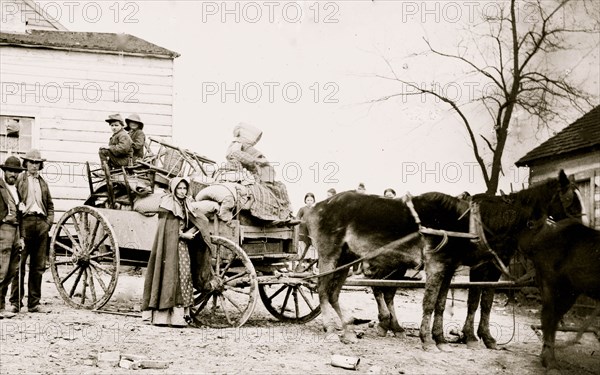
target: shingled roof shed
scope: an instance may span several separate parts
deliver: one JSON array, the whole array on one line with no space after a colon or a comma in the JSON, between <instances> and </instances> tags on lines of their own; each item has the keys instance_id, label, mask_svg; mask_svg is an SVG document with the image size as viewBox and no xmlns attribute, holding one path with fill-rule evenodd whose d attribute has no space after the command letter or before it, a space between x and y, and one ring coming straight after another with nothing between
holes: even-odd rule
<instances>
[{"instance_id":1,"label":"shingled roof shed","mask_svg":"<svg viewBox=\"0 0 600 375\"><path fill-rule=\"evenodd\" d=\"M600 106L598 106L540 145L529 152L515 163L518 166L532 166L540 162L544 163L553 160L563 158L567 155L571 155L585 153L595 150L600 150Z\"/></svg>"},{"instance_id":2,"label":"shingled roof shed","mask_svg":"<svg viewBox=\"0 0 600 375\"><path fill-rule=\"evenodd\" d=\"M586 214L585 219L591 226L600 229L600 106L597 106L558 133L527 153L514 164L520 167L529 167L529 184L533 185L551 177L555 177L561 169L572 176L581 193Z\"/></svg>"}]
</instances>

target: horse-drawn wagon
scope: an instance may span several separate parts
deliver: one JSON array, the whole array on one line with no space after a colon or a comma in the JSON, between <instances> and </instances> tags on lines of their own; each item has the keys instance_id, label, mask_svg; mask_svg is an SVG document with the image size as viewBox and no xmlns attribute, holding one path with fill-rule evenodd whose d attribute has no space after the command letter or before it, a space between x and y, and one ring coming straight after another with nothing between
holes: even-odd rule
<instances>
[{"instance_id":1,"label":"horse-drawn wagon","mask_svg":"<svg viewBox=\"0 0 600 375\"><path fill-rule=\"evenodd\" d=\"M49 263L57 289L66 303L76 308L100 309L109 301L116 287L121 266L147 266L158 223L157 215L136 210L139 196L159 196L159 189L168 185L171 178L184 176L191 180L190 189L196 192L209 185L209 180L216 168L215 162L196 153L151 138L147 149L150 156L130 167L124 167L119 170L109 170L106 164L95 170L87 163L87 177L91 194L83 205L74 207L65 213L57 223L51 239ZM298 227L291 225L274 225L268 222L254 220L243 210L236 210L232 221L224 222L215 215L210 224L210 265L212 272L210 287L195 291L192 317L197 323L214 327L242 326L253 313L259 296L272 315L282 321L305 322L313 320L320 312L315 280L303 279L312 273L316 259L301 259L298 250Z\"/></svg>"}]
</instances>

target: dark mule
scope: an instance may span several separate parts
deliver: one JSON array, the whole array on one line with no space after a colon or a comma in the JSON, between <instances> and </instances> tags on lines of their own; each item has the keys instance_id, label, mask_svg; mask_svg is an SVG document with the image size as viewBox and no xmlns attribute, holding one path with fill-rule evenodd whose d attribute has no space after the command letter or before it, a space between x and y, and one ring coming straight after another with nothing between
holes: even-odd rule
<instances>
[{"instance_id":1,"label":"dark mule","mask_svg":"<svg viewBox=\"0 0 600 375\"><path fill-rule=\"evenodd\" d=\"M478 205L481 216L480 221L489 246L478 246L468 239L449 238L447 245L438 250L434 250L440 241L439 237L426 235L423 255L427 277L423 302L423 315L420 330L420 336L425 349L444 349L446 341L443 335L443 315L449 284L458 266L465 265L470 267L470 281L498 281L502 273L493 253L495 252L504 265L508 265L518 245L518 240L530 223L547 215L559 220L571 215L580 215L581 206L574 187L562 170L557 178L551 179L539 185L501 197L482 194L471 197L473 203ZM474 316L478 306L481 305L481 317L477 333L488 348L496 348L496 342L489 330L489 319L494 296L494 288L469 288L468 313L463 330L467 343L471 346L478 341L474 331ZM457 221L452 229L434 221L421 214L418 202L414 201L424 226L438 229L455 230L461 232L469 232L469 214ZM456 212L462 212L469 203L456 199ZM431 315L435 311L433 326L430 331Z\"/></svg>"},{"instance_id":2,"label":"dark mule","mask_svg":"<svg viewBox=\"0 0 600 375\"><path fill-rule=\"evenodd\" d=\"M554 347L556 331L559 322L564 315L572 306L579 295L583 294L600 301L600 231L589 228L577 221L571 220L565 220L554 224L544 224L536 228L531 229L530 234L520 240L520 250L534 262L536 273L536 278L541 289L542 305L541 319L543 334L543 347L541 355L543 365L551 369L558 369L558 364L555 358Z\"/></svg>"},{"instance_id":3,"label":"dark mule","mask_svg":"<svg viewBox=\"0 0 600 375\"><path fill-rule=\"evenodd\" d=\"M377 254L376 257L363 261L363 268L367 276L378 279L401 279L408 268L415 267L421 263L422 241L418 233L418 225L406 204L398 199L383 198L372 195L358 194L354 192L344 192L319 203L313 207L308 219L309 230L318 250L319 256L319 273L325 273L363 256ZM344 317L338 301L341 288L348 275L347 268L319 278L319 295L323 318L324 329L329 333L334 330L335 311L341 320L344 330L341 341L352 342L357 340L348 329L348 321ZM447 197L453 198L440 193L432 193L427 195L413 198L416 206L417 202L423 215L451 229L459 215L454 205L445 206ZM391 330L396 336L402 336L403 329L398 323L393 304L396 288L373 288L379 310L379 319L378 334L384 336ZM404 237L413 234L409 241L399 244Z\"/></svg>"}]
</instances>

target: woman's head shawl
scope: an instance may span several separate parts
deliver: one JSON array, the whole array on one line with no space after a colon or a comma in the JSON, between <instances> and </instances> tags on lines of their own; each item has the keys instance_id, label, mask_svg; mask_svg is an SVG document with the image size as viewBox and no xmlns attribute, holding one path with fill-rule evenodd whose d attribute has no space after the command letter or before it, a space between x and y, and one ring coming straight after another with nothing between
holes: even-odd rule
<instances>
[{"instance_id":1,"label":"woman's head shawl","mask_svg":"<svg viewBox=\"0 0 600 375\"><path fill-rule=\"evenodd\" d=\"M189 182L186 178L180 177L175 177L170 180L169 186L169 193L162 197L160 207L169 211L173 213L175 216L185 220L190 209L191 198L186 195L182 201L178 199L175 194L175 190L178 184L183 181L187 184L189 193Z\"/></svg>"}]
</instances>

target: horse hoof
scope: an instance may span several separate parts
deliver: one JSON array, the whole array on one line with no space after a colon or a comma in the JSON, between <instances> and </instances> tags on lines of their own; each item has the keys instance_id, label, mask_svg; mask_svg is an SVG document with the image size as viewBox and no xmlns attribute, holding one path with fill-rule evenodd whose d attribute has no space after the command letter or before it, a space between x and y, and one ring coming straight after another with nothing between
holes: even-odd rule
<instances>
[{"instance_id":1,"label":"horse hoof","mask_svg":"<svg viewBox=\"0 0 600 375\"><path fill-rule=\"evenodd\" d=\"M387 333L387 329L384 328L378 325L376 328L377 332L377 335L381 337L386 337Z\"/></svg>"},{"instance_id":2,"label":"horse hoof","mask_svg":"<svg viewBox=\"0 0 600 375\"><path fill-rule=\"evenodd\" d=\"M422 344L423 350L427 352L437 352L441 351L439 349L434 342L427 342Z\"/></svg>"},{"instance_id":3,"label":"horse hoof","mask_svg":"<svg viewBox=\"0 0 600 375\"><path fill-rule=\"evenodd\" d=\"M354 344L358 342L358 340L355 333L353 332L344 332L340 337L340 341L345 344Z\"/></svg>"},{"instance_id":4,"label":"horse hoof","mask_svg":"<svg viewBox=\"0 0 600 375\"><path fill-rule=\"evenodd\" d=\"M478 349L479 347L479 341L467 341L466 344L468 349Z\"/></svg>"},{"instance_id":5,"label":"horse hoof","mask_svg":"<svg viewBox=\"0 0 600 375\"><path fill-rule=\"evenodd\" d=\"M484 341L486 347L491 350L497 350L497 345L495 341L487 342Z\"/></svg>"},{"instance_id":6,"label":"horse hoof","mask_svg":"<svg viewBox=\"0 0 600 375\"><path fill-rule=\"evenodd\" d=\"M437 347L439 351L444 352L453 352L453 351L452 347L448 344L447 343L443 343L441 344L437 344Z\"/></svg>"},{"instance_id":7,"label":"horse hoof","mask_svg":"<svg viewBox=\"0 0 600 375\"><path fill-rule=\"evenodd\" d=\"M406 337L406 333L403 331L395 331L394 334L395 337L401 339L405 339Z\"/></svg>"}]
</instances>

